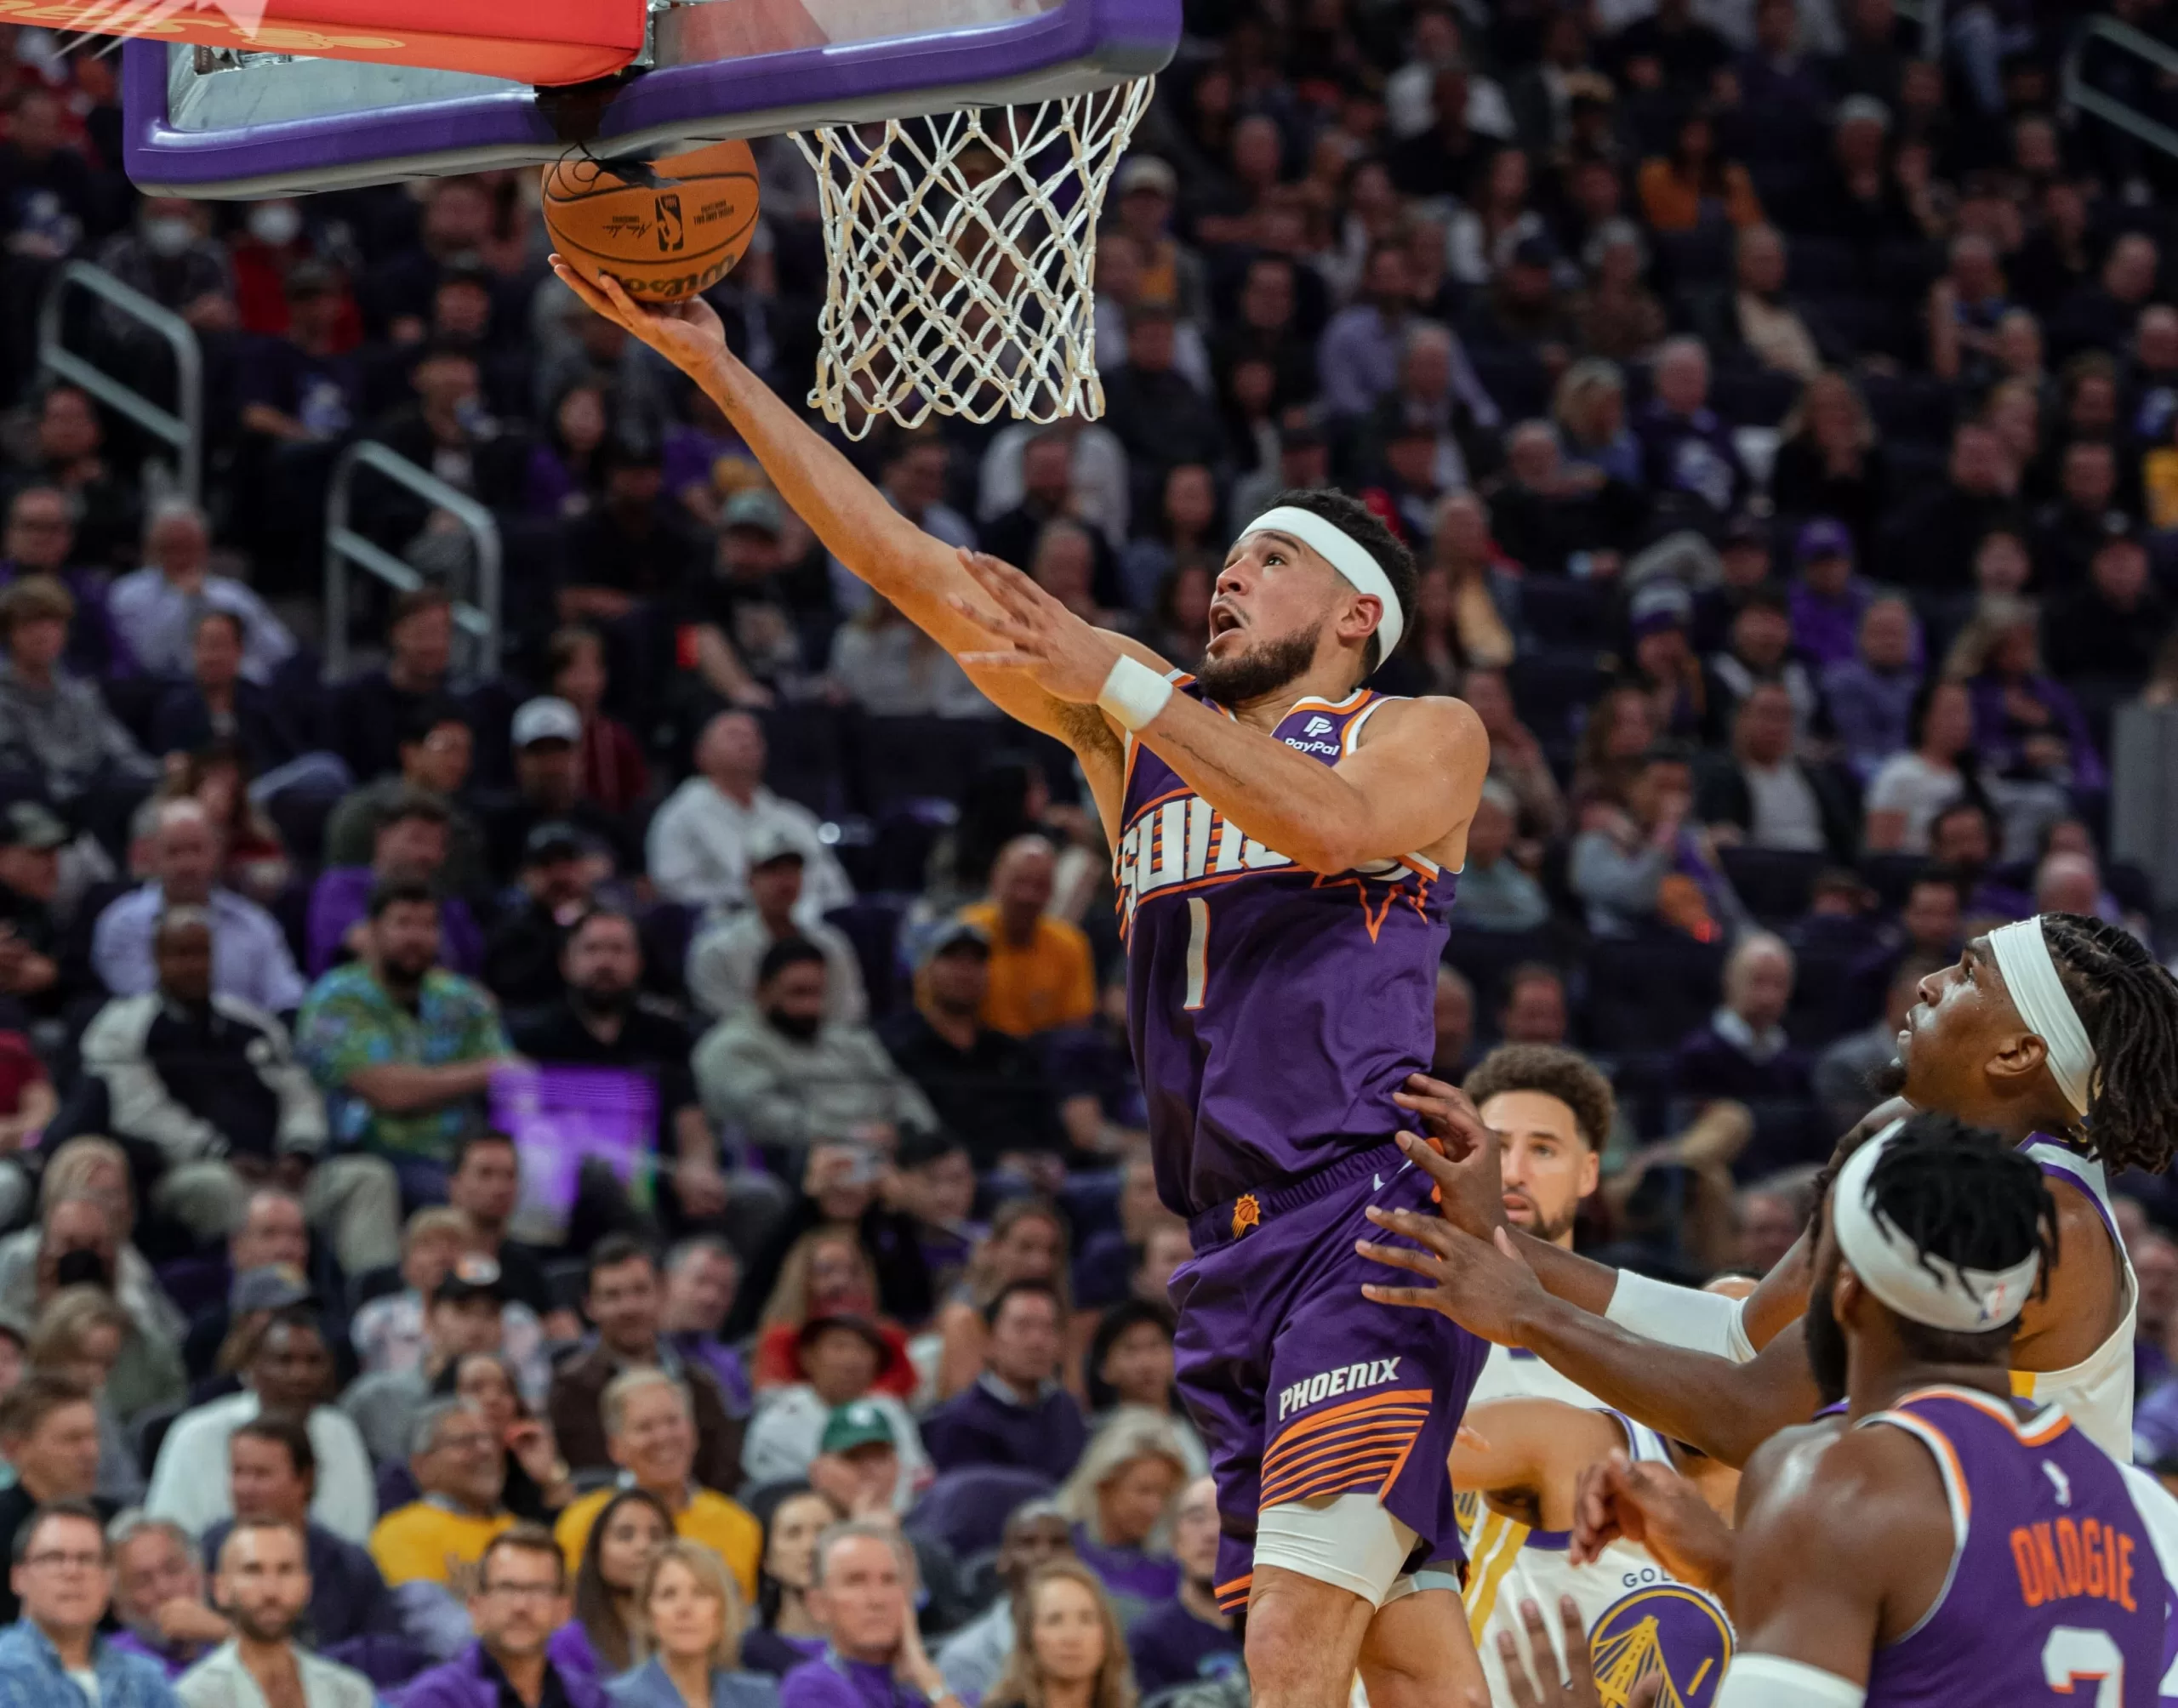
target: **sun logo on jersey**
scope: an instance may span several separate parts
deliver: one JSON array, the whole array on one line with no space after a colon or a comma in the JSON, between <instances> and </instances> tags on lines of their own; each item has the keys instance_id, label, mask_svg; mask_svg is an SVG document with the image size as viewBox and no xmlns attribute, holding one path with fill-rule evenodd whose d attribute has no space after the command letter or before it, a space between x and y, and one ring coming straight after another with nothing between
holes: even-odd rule
<instances>
[{"instance_id":1,"label":"sun logo on jersey","mask_svg":"<svg viewBox=\"0 0 2178 1708\"><path fill-rule=\"evenodd\" d=\"M1637 1686L1645 1679L1660 1676L1662 1685L1655 1708L1709 1708L1734 1649L1730 1624L1714 1603L1690 1588L1672 1583L1642 1587L1613 1604L1591 1628L1591 1660L1602 1708L1628 1708Z\"/></svg>"},{"instance_id":2,"label":"sun logo on jersey","mask_svg":"<svg viewBox=\"0 0 2178 1708\"><path fill-rule=\"evenodd\" d=\"M1262 1218L1260 1203L1253 1193L1247 1193L1240 1196L1234 1204L1231 1219L1231 1236L1237 1240L1260 1225Z\"/></svg>"}]
</instances>

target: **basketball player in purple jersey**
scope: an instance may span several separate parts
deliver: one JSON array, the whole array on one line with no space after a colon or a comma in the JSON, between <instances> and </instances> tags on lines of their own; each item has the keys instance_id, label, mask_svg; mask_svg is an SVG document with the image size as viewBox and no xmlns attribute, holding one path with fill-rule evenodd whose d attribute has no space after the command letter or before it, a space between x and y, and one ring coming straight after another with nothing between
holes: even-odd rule
<instances>
[{"instance_id":1,"label":"basketball player in purple jersey","mask_svg":"<svg viewBox=\"0 0 2178 1708\"><path fill-rule=\"evenodd\" d=\"M2016 1392L2064 1404L2077 1426L2118 1459L2130 1459L2135 1284L2109 1207L2107 1177L2131 1166L2162 1172L2178 1149L2178 983L2123 930L2088 916L2045 914L1973 939L1957 965L1928 978L1901 1036L1890 1088L1902 1096L1857 1130L1862 1134L1914 1107L1945 1114L1998 1134L2043 1169L2058 1205L2060 1242L2045 1289L2027 1304L2009 1351ZM1811 1243L1805 1237L1742 1305L1619 1272L1512 1232L1520 1262L1503 1263L1485 1243L1458 1245L1456 1261L1431 1267L1434 1306L1494 1341L1529 1348L1605 1403L1731 1465L1816 1409L1798 1322L1807 1299ZM1503 1220L1494 1144L1485 1142L1458 1164L1423 1155L1441 1187L1446 1218L1486 1243ZM1457 1094L1438 1082L1416 1082L1401 1102L1428 1121L1464 1110Z\"/></svg>"},{"instance_id":2,"label":"basketball player in purple jersey","mask_svg":"<svg viewBox=\"0 0 2178 1708\"><path fill-rule=\"evenodd\" d=\"M1361 1297L1363 1208L1426 1206L1433 1187L1391 1140L1404 1119L1393 1094L1432 1059L1434 991L1451 893L1489 757L1479 719L1453 699L1385 700L1360 685L1395 646L1410 618L1416 574L1407 552L1363 506L1334 492L1286 493L1240 534L1217 578L1204 658L1190 678L1134 640L1086 624L1016 569L945 546L916 528L726 350L717 317L700 299L646 311L612 285L596 289L555 260L561 278L590 305L676 362L720 405L790 504L841 562L945 648L1001 709L1074 749L1110 836L1129 959L1130 1033L1146 1096L1160 1195L1190 1221L1196 1255L1175 1276L1180 1386L1210 1449L1220 1493L1219 1599L1246 1612L1246 1655L1255 1702L1280 1708L1340 1708L1359 1668L1374 1708L1481 1708L1488 1700L1457 1597L1461 1541L1445 1460L1485 1347L1445 1318L1377 1310Z\"/></svg>"}]
</instances>

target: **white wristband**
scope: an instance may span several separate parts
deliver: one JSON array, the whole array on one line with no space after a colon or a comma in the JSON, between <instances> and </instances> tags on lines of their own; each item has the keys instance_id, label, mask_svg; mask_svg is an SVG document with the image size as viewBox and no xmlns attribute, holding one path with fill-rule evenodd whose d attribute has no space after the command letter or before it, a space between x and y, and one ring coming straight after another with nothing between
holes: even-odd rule
<instances>
[{"instance_id":1,"label":"white wristband","mask_svg":"<svg viewBox=\"0 0 2178 1708\"><path fill-rule=\"evenodd\" d=\"M1138 732L1155 720L1174 692L1171 681L1132 657L1122 655L1113 665L1098 696L1097 705L1131 732Z\"/></svg>"},{"instance_id":2,"label":"white wristband","mask_svg":"<svg viewBox=\"0 0 2178 1708\"><path fill-rule=\"evenodd\" d=\"M1713 1708L1862 1708L1867 1699L1867 1688L1836 1675L1806 1664L1766 1654L1740 1654L1731 1660L1713 1699Z\"/></svg>"},{"instance_id":3,"label":"white wristband","mask_svg":"<svg viewBox=\"0 0 2178 1708\"><path fill-rule=\"evenodd\" d=\"M1621 1269L1605 1315L1609 1321L1634 1333L1672 1346L1724 1358L1736 1363L1748 1363L1757 1354L1742 1326L1742 1301L1660 1282Z\"/></svg>"}]
</instances>

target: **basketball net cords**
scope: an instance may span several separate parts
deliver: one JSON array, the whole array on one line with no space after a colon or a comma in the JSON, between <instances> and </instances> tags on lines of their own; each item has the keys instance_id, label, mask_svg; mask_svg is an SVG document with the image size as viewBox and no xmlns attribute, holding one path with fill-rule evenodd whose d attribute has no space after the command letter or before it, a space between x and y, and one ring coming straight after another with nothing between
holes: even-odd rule
<instances>
[{"instance_id":1,"label":"basketball net cords","mask_svg":"<svg viewBox=\"0 0 2178 1708\"><path fill-rule=\"evenodd\" d=\"M1095 362L1094 240L1111 176L1155 87L1151 77L1030 105L951 112L793 134L816 174L826 242L828 282L817 378L808 401L851 438L861 439L881 416L912 429L938 412L987 424L1002 411L1036 423L1101 416L1104 403Z\"/></svg>"}]
</instances>

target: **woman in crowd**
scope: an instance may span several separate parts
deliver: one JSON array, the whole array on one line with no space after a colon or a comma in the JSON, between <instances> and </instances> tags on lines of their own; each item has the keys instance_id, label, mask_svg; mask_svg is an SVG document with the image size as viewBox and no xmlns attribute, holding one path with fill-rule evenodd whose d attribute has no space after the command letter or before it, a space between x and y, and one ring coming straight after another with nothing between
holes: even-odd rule
<instances>
[{"instance_id":1,"label":"woman in crowd","mask_svg":"<svg viewBox=\"0 0 2178 1708\"><path fill-rule=\"evenodd\" d=\"M1941 811L1963 797L1988 805L1973 748L1973 710L1968 690L1959 681L1936 680L1924 684L1915 698L1909 720L1909 747L1884 762L1872 779L1866 798L1865 847L1871 853L1926 854L1930 828Z\"/></svg>"},{"instance_id":2,"label":"woman in crowd","mask_svg":"<svg viewBox=\"0 0 2178 1708\"><path fill-rule=\"evenodd\" d=\"M550 429L532 448L526 472L522 509L533 516L571 518L588 510L602 483L601 451L609 426L602 385L585 379L566 387L551 407Z\"/></svg>"},{"instance_id":3,"label":"woman in crowd","mask_svg":"<svg viewBox=\"0 0 2178 1708\"><path fill-rule=\"evenodd\" d=\"M600 1512L587 1537L573 1587L573 1617L552 1635L548 1657L568 1677L593 1680L623 1674L637 1663L641 1652L641 1590L654 1556L676 1539L672 1516L657 1496L638 1486L618 1492Z\"/></svg>"},{"instance_id":4,"label":"woman in crowd","mask_svg":"<svg viewBox=\"0 0 2178 1708\"><path fill-rule=\"evenodd\" d=\"M504 1445L505 1477L501 1504L518 1518L550 1526L576 1494L570 1472L560 1455L549 1420L535 1415L522 1392L511 1362L500 1352L468 1353L445 1366L432 1386L434 1397L459 1399L481 1413Z\"/></svg>"},{"instance_id":5,"label":"woman in crowd","mask_svg":"<svg viewBox=\"0 0 2178 1708\"><path fill-rule=\"evenodd\" d=\"M606 715L602 708L609 681L603 640L594 630L573 625L554 632L547 644L546 662L552 694L567 702L578 712L582 722L580 790L610 812L626 813L635 811L650 794L650 779L640 743L628 726Z\"/></svg>"},{"instance_id":6,"label":"woman in crowd","mask_svg":"<svg viewBox=\"0 0 2178 1708\"><path fill-rule=\"evenodd\" d=\"M1613 219L1604 221L1589 238L1582 253L1588 282L1573 298L1571 311L1582 346L1591 357L1629 362L1647 356L1664 335L1669 325L1662 305L1644 282L1649 256L1639 227L1628 219Z\"/></svg>"},{"instance_id":7,"label":"woman in crowd","mask_svg":"<svg viewBox=\"0 0 2178 1708\"><path fill-rule=\"evenodd\" d=\"M1163 579L1153 604L1150 642L1169 658L1191 659L1200 653L1201 637L1207 630L1209 608L1214 597L1217 565L1210 561L1183 561L1176 565Z\"/></svg>"},{"instance_id":8,"label":"woman in crowd","mask_svg":"<svg viewBox=\"0 0 2178 1708\"><path fill-rule=\"evenodd\" d=\"M801 1329L813 1318L850 1314L874 1323L890 1351L872 1388L903 1399L915 1391L916 1381L902 1329L881 1316L875 1272L852 1227L824 1226L804 1233L788 1249L761 1321L752 1379L759 1389L784 1386L803 1380L796 1351Z\"/></svg>"},{"instance_id":9,"label":"woman in crowd","mask_svg":"<svg viewBox=\"0 0 2178 1708\"><path fill-rule=\"evenodd\" d=\"M90 1285L73 1285L56 1292L40 1313L26 1349L29 1367L70 1376L91 1392L96 1405L100 1453L95 1494L122 1506L140 1504L145 1487L138 1461L105 1392L130 1326L127 1313L103 1289Z\"/></svg>"},{"instance_id":10,"label":"woman in crowd","mask_svg":"<svg viewBox=\"0 0 2178 1708\"><path fill-rule=\"evenodd\" d=\"M1563 458L1568 464L1588 465L1639 490L1645 486L1641 447L1626 424L1625 379L1616 362L1599 357L1590 357L1571 363L1559 380L1554 394L1553 415Z\"/></svg>"},{"instance_id":11,"label":"woman in crowd","mask_svg":"<svg viewBox=\"0 0 2178 1708\"><path fill-rule=\"evenodd\" d=\"M419 1210L410 1217L403 1231L400 1272L404 1289L369 1300L354 1316L349 1335L363 1372L413 1370L424 1352L425 1304L467 1249L473 1236L463 1213L442 1205ZM529 1307L510 1300L505 1305L502 1346L518 1375L522 1391L533 1403L540 1403L550 1386L550 1365L544 1355L543 1326Z\"/></svg>"},{"instance_id":12,"label":"woman in crowd","mask_svg":"<svg viewBox=\"0 0 2178 1708\"><path fill-rule=\"evenodd\" d=\"M985 1708L1133 1708L1137 1694L1118 1617L1096 1574L1079 1561L1062 1559L1048 1562L1035 1572L1021 1593L1022 1627L1003 1673L984 1699Z\"/></svg>"},{"instance_id":13,"label":"woman in crowd","mask_svg":"<svg viewBox=\"0 0 2178 1708\"><path fill-rule=\"evenodd\" d=\"M193 799L202 806L221 840L221 865L218 882L264 905L269 905L288 885L294 870L281 834L268 815L252 799L248 791L249 767L240 747L231 741L218 741L187 754L168 754L168 776L158 794L162 800Z\"/></svg>"},{"instance_id":14,"label":"woman in crowd","mask_svg":"<svg viewBox=\"0 0 2178 1708\"><path fill-rule=\"evenodd\" d=\"M2063 811L2067 796L2076 801L2107 789L2109 777L2084 716L2073 694L2042 669L2036 609L2027 601L1987 601L1953 647L1945 674L1967 685L1973 705L1973 740L1976 750L2015 798L2000 807L2007 822L2004 858L2026 858L2043 823Z\"/></svg>"},{"instance_id":15,"label":"woman in crowd","mask_svg":"<svg viewBox=\"0 0 2178 1708\"><path fill-rule=\"evenodd\" d=\"M619 1708L776 1708L778 1690L771 1677L734 1670L744 1621L741 1598L716 1553L699 1545L676 1540L666 1543L653 1556L641 1584L640 1611L648 1659L641 1666L607 1683L607 1694Z\"/></svg>"},{"instance_id":16,"label":"woman in crowd","mask_svg":"<svg viewBox=\"0 0 2178 1708\"><path fill-rule=\"evenodd\" d=\"M1770 490L1777 512L1788 518L1832 516L1843 522L1853 536L1861 559L1865 561L1873 544L1878 523L1891 505L1891 481L1875 424L1856 386L1846 374L1831 369L1810 379L1780 427L1781 441L1771 476Z\"/></svg>"},{"instance_id":17,"label":"woman in crowd","mask_svg":"<svg viewBox=\"0 0 2178 1708\"><path fill-rule=\"evenodd\" d=\"M1149 1606L1176 1595L1180 1578L1166 1537L1172 1506L1189 1476L1187 1455L1170 1419L1155 1412L1120 1407L1100 1425L1058 1498L1074 1522L1075 1551L1118 1603L1123 1621L1130 1622Z\"/></svg>"},{"instance_id":18,"label":"woman in crowd","mask_svg":"<svg viewBox=\"0 0 2178 1708\"><path fill-rule=\"evenodd\" d=\"M1207 1470L1206 1454L1199 1435L1179 1405L1174 1386L1174 1317L1170 1307L1158 1301L1133 1298L1115 1304L1098 1318L1086 1361L1086 1384L1090 1411L1099 1417L1118 1410L1155 1414L1166 1419L1186 1456L1190 1477Z\"/></svg>"},{"instance_id":19,"label":"woman in crowd","mask_svg":"<svg viewBox=\"0 0 2178 1708\"><path fill-rule=\"evenodd\" d=\"M876 716L985 717L995 712L957 663L909 621L891 601L875 595L834 634L827 672L835 697Z\"/></svg>"},{"instance_id":20,"label":"woman in crowd","mask_svg":"<svg viewBox=\"0 0 2178 1708\"><path fill-rule=\"evenodd\" d=\"M826 1637L807 1605L818 1538L828 1526L845 1520L847 1513L829 1495L800 1483L773 1485L750 1500L750 1509L763 1523L765 1534L756 1615L742 1638L741 1661L746 1668L778 1677L823 1654Z\"/></svg>"},{"instance_id":21,"label":"woman in crowd","mask_svg":"<svg viewBox=\"0 0 2178 1708\"><path fill-rule=\"evenodd\" d=\"M1213 577L1223 564L1224 542L1220 532L1218 494L1212 471L1200 464L1181 464L1168 470L1162 490L1160 511L1152 532L1130 543L1120 561L1120 574L1127 598L1138 608L1149 605L1169 578L1179 569L1190 566L1206 566ZM1195 629L1194 650L1199 648L1206 627Z\"/></svg>"},{"instance_id":22,"label":"woman in crowd","mask_svg":"<svg viewBox=\"0 0 2178 1708\"><path fill-rule=\"evenodd\" d=\"M1620 801L1643 756L1659 737L1652 696L1635 683L1622 682L1610 688L1588 714L1576 747L1571 794L1575 810L1597 800Z\"/></svg>"},{"instance_id":23,"label":"woman in crowd","mask_svg":"<svg viewBox=\"0 0 2178 1708\"><path fill-rule=\"evenodd\" d=\"M1763 209L1745 168L1718 153L1713 122L1706 112L1696 111L1681 119L1670 153L1645 161L1636 178L1637 194L1649 226L1661 233L1684 233L1732 227L1745 228L1763 223Z\"/></svg>"},{"instance_id":24,"label":"woman in crowd","mask_svg":"<svg viewBox=\"0 0 2178 1708\"><path fill-rule=\"evenodd\" d=\"M1523 838L1539 839L1557 836L1565 823L1565 800L1539 740L1520 719L1504 672L1475 668L1465 675L1460 692L1481 722L1491 743L1490 777L1511 790L1519 805L1519 833Z\"/></svg>"},{"instance_id":25,"label":"woman in crowd","mask_svg":"<svg viewBox=\"0 0 2178 1708\"><path fill-rule=\"evenodd\" d=\"M982 1373L988 1336L984 1310L1004 1287L1018 1281L1043 1281L1056 1286L1070 1312L1069 1265L1066 1226L1058 1208L1039 1198L1020 1198L1001 1204L966 1278L937 1317L936 1328L941 1342L937 1381L939 1399L949 1398L973 1383Z\"/></svg>"}]
</instances>

